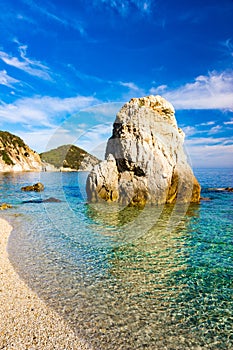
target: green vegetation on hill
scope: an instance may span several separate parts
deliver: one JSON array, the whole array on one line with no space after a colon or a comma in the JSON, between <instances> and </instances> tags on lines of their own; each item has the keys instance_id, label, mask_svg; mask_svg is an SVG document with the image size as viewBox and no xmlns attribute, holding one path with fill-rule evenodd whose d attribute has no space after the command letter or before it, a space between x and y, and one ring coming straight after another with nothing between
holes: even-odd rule
<instances>
[{"instance_id":1,"label":"green vegetation on hill","mask_svg":"<svg viewBox=\"0 0 233 350\"><path fill-rule=\"evenodd\" d=\"M57 168L63 167L67 167L78 170L84 158L84 157L89 155L86 151L76 146L72 145L64 145L54 149L53 149L47 152L41 153L40 156L42 161L49 163L53 165Z\"/></svg>"},{"instance_id":2,"label":"green vegetation on hill","mask_svg":"<svg viewBox=\"0 0 233 350\"><path fill-rule=\"evenodd\" d=\"M0 131L0 156L4 162L8 165L13 165L15 164L12 159L11 157L12 157L11 151L14 150L21 148L23 148L26 152L27 147L23 140L19 137L6 131Z\"/></svg>"},{"instance_id":3,"label":"green vegetation on hill","mask_svg":"<svg viewBox=\"0 0 233 350\"><path fill-rule=\"evenodd\" d=\"M19 137L6 131L0 131L0 141L3 146L4 147L8 147L6 146L14 144L12 145L16 146L21 147L26 149L26 145L23 140Z\"/></svg>"}]
</instances>

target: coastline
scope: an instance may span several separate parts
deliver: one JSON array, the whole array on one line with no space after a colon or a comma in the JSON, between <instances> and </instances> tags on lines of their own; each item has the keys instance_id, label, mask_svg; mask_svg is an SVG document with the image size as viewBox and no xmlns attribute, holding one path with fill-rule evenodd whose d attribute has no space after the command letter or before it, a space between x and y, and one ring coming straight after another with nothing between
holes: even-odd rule
<instances>
[{"instance_id":1,"label":"coastline","mask_svg":"<svg viewBox=\"0 0 233 350\"><path fill-rule=\"evenodd\" d=\"M27 286L20 278L15 271L9 260L7 250L7 244L12 228L7 221L0 218L0 311L0 348L6 350L23 350L27 349L34 350L72 350L85 350L92 349L80 339L61 317L52 310L31 290Z\"/></svg>"}]
</instances>

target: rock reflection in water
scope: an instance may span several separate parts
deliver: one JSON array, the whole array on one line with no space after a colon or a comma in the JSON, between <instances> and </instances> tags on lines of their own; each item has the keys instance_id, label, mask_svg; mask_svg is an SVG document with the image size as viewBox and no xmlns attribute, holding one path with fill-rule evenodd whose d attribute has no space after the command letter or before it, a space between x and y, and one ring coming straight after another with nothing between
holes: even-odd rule
<instances>
[{"instance_id":1,"label":"rock reflection in water","mask_svg":"<svg viewBox=\"0 0 233 350\"><path fill-rule=\"evenodd\" d=\"M174 214L174 206L165 205L161 211L161 207L149 207L143 211L133 208L127 208L104 215L104 211L89 208L89 213L98 225L111 226L125 227L131 240L127 240L125 231L122 243L115 232L119 245L114 247L108 257L109 267L106 277L97 284L91 285L85 292L85 301L83 313L86 321L85 325L89 324L90 328L86 330L86 337L92 340L93 347L104 349L159 349L173 346L177 349L191 348L197 342L189 330L178 328L176 317L176 297L180 292L181 287L169 283L170 274L185 267L186 258L179 252L185 241L185 228L189 217L181 215L187 208L180 206ZM128 221L135 222L142 214L145 221L143 225L149 228L143 235L136 233L134 225L130 226L134 232L130 232ZM194 205L188 209L188 213L191 217L198 216L198 206ZM171 215L177 223L171 231ZM77 321L75 317L71 317L74 327ZM157 224L151 225L155 220ZM78 317L81 311L79 308Z\"/></svg>"}]
</instances>

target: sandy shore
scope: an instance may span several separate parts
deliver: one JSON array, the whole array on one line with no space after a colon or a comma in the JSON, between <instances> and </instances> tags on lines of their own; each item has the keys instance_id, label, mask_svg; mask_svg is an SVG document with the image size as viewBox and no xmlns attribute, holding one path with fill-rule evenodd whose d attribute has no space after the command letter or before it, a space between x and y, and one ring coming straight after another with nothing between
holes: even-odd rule
<instances>
[{"instance_id":1,"label":"sandy shore","mask_svg":"<svg viewBox=\"0 0 233 350\"><path fill-rule=\"evenodd\" d=\"M10 350L11 349L17 350L28 349L48 350L52 349L65 350L72 349L76 350L83 349L91 349L81 341L69 327L62 318L49 308L38 297L33 291L31 291L15 272L8 258L7 250L6 250L8 238L12 228L5 220L0 219L0 349Z\"/></svg>"}]
</instances>

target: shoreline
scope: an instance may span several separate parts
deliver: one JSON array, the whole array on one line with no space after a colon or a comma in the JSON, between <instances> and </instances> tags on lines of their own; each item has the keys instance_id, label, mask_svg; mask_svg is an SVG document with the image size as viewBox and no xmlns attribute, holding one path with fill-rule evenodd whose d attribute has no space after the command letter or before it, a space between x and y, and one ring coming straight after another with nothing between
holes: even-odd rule
<instances>
[{"instance_id":1,"label":"shoreline","mask_svg":"<svg viewBox=\"0 0 233 350\"><path fill-rule=\"evenodd\" d=\"M24 350L28 349L33 350L91 350L91 347L78 337L65 321L54 311L47 306L24 282L15 271L9 260L7 250L7 244L12 228L8 222L4 219L0 218L0 311L0 349L5 350Z\"/></svg>"}]
</instances>

